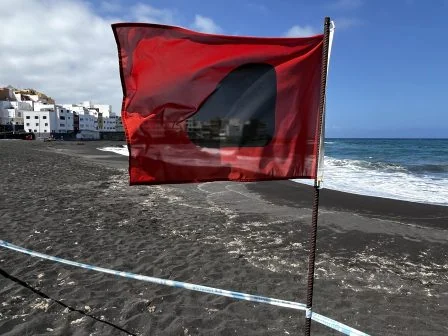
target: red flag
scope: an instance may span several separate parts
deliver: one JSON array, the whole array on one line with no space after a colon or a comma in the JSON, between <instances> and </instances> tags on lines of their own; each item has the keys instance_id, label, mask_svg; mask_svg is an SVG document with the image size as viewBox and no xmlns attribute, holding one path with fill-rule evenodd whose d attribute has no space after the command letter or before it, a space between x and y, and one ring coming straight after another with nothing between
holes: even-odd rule
<instances>
[{"instance_id":1,"label":"red flag","mask_svg":"<svg viewBox=\"0 0 448 336\"><path fill-rule=\"evenodd\" d=\"M264 38L210 35L175 27L151 24L123 24L112 25L119 52L120 70L124 95L122 109L122 115L129 151L130 185L198 182L223 180L244 181L253 181L298 178L315 178L319 140L319 107L323 58L323 35L301 38Z\"/></svg>"}]
</instances>

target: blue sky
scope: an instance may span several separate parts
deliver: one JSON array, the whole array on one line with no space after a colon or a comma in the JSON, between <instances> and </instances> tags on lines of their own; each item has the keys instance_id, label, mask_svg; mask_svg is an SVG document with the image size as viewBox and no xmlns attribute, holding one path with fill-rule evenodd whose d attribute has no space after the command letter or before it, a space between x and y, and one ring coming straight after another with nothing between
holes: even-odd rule
<instances>
[{"instance_id":1,"label":"blue sky","mask_svg":"<svg viewBox=\"0 0 448 336\"><path fill-rule=\"evenodd\" d=\"M448 15L448 1L440 0L425 1L421 0L339 0L317 1L281 0L273 1L215 0L211 1L195 0L154 0L149 2L153 7L173 9L182 25L187 25L197 13L212 19L221 29L223 33L262 36L282 36L295 25L318 33L321 29L323 17L329 16L335 21L336 31L331 61L328 88L327 123L327 135L331 137L349 136L384 137L448 137L448 107L446 100L448 93L448 40L446 19Z\"/></svg>"},{"instance_id":2,"label":"blue sky","mask_svg":"<svg viewBox=\"0 0 448 336\"><path fill-rule=\"evenodd\" d=\"M172 24L206 32L258 36L306 35L321 32L324 17L329 16L335 21L336 30L331 59L328 87L327 116L327 137L448 137L448 108L445 100L448 95L448 43L446 19L448 15L448 0L308 0L247 0L139 0L2 0L5 4L0 27L3 32L0 36L0 84L40 89L56 99L59 104L90 100L99 103L111 103L116 112L120 110L121 93L115 44L110 26L111 22L152 22Z\"/></svg>"}]
</instances>

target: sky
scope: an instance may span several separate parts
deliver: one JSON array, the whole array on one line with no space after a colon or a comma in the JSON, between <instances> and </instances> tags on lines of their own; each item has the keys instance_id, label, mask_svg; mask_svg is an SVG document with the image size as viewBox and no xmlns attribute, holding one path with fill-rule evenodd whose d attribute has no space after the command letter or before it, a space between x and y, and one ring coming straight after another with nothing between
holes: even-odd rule
<instances>
[{"instance_id":1,"label":"sky","mask_svg":"<svg viewBox=\"0 0 448 336\"><path fill-rule=\"evenodd\" d=\"M152 0L148 1L122 0L0 0L1 15L0 24L0 86L10 85L21 88L34 88L56 99L57 103L75 103L88 100L98 104L112 104L114 112L120 112L122 92L118 68L117 48L110 25L117 22L146 22L170 24L208 33L251 36L305 36L322 33L324 16L330 16L336 26L331 57L327 91L326 137L411 137L415 138L440 137L448 138L448 43L446 18L448 14L448 0L247 0Z\"/></svg>"}]
</instances>

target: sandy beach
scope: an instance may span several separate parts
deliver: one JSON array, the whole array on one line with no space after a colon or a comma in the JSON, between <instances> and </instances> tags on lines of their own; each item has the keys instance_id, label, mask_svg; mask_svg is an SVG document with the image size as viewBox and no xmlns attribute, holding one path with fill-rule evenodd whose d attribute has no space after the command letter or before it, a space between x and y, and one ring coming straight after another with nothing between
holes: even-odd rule
<instances>
[{"instance_id":1,"label":"sandy beach","mask_svg":"<svg viewBox=\"0 0 448 336\"><path fill-rule=\"evenodd\" d=\"M127 157L97 150L102 147L124 144L120 142L43 142L19 141L1 141L0 239L43 253L107 268L305 303L308 242L313 194L311 187L288 181L253 183L226 182L157 186L128 186ZM361 196L323 189L321 193L314 305L314 311L373 335L448 335L448 207ZM0 248L0 268L65 304L117 325L136 335L296 335L303 333L304 312L140 282L54 263ZM117 329L76 312L71 312L49 299L44 299L0 275L0 335L126 335ZM341 335L313 322L312 335Z\"/></svg>"}]
</instances>

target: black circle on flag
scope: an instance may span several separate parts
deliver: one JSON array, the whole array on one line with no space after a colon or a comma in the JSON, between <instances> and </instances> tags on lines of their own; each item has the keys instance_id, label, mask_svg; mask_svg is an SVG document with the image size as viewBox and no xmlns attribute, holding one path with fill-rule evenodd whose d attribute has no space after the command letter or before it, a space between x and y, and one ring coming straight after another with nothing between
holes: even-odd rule
<instances>
[{"instance_id":1,"label":"black circle on flag","mask_svg":"<svg viewBox=\"0 0 448 336\"><path fill-rule=\"evenodd\" d=\"M198 146L215 148L224 147L264 147L272 140L275 130L275 116L277 92L277 82L275 69L273 65L262 63L249 63L236 68L229 73L218 83L216 88L213 92L201 105L197 112L186 121L187 132L191 141Z\"/></svg>"}]
</instances>

